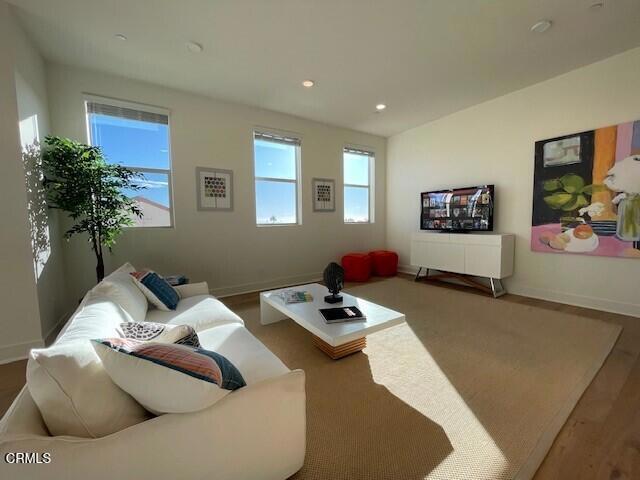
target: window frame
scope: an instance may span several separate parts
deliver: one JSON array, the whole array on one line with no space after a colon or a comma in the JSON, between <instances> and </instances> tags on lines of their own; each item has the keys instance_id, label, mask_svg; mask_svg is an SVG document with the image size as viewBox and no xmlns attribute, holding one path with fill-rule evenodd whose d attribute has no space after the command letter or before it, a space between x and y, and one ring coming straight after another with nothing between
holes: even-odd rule
<instances>
[{"instance_id":1,"label":"window frame","mask_svg":"<svg viewBox=\"0 0 640 480\"><path fill-rule=\"evenodd\" d=\"M302 200L301 189L302 171L301 167L302 147L302 136L296 133L261 127L254 127L251 134L253 155L252 156L252 162L254 203L254 218L256 227L260 228L265 227L277 227L298 226L302 225ZM295 190L295 195L296 221L285 223L259 223L257 216L258 205L257 202L257 181L264 181L294 184ZM277 177L256 176L256 150L255 146L256 134L261 135L274 136L273 142L287 144L295 147L295 179L288 179ZM278 141L277 138L292 138L298 142L288 142ZM262 141L270 141L263 138Z\"/></svg>"},{"instance_id":2,"label":"window frame","mask_svg":"<svg viewBox=\"0 0 640 480\"><path fill-rule=\"evenodd\" d=\"M163 115L167 117L168 139L168 151L169 169L141 167L124 166L136 172L167 175L169 204L169 225L159 225L155 226L149 225L137 225L125 226L125 228L139 229L144 228L160 229L165 228L171 229L175 228L173 186L173 165L171 139L171 119L170 110L165 108L129 101L122 100L86 93L83 96L83 104L85 115L85 119L87 144L94 146L92 141L90 119L91 114L88 110L88 103L101 103L107 105Z\"/></svg>"},{"instance_id":3,"label":"window frame","mask_svg":"<svg viewBox=\"0 0 640 480\"><path fill-rule=\"evenodd\" d=\"M349 225L366 225L375 223L375 162L376 154L374 149L370 147L354 145L355 144L345 144L342 150L342 172L343 194L343 223ZM345 217L346 211L346 187L355 188L367 189L368 193L368 220L365 222L359 222L355 221L351 222L347 221ZM368 181L367 186L363 185L346 183L344 178L345 168L345 153L352 153L368 156Z\"/></svg>"}]
</instances>

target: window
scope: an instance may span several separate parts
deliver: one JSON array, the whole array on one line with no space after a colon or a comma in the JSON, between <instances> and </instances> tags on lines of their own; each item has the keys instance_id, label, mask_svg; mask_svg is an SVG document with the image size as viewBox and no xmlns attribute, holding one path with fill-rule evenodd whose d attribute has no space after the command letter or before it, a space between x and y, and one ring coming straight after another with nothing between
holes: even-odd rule
<instances>
[{"instance_id":1,"label":"window","mask_svg":"<svg viewBox=\"0 0 640 480\"><path fill-rule=\"evenodd\" d=\"M343 153L344 199L344 223L373 223L373 217L373 182L374 153L354 148L345 148Z\"/></svg>"},{"instance_id":2,"label":"window","mask_svg":"<svg viewBox=\"0 0 640 480\"><path fill-rule=\"evenodd\" d=\"M85 100L89 142L93 145L100 146L108 162L122 165L142 174L140 184L146 188L142 190L123 192L135 199L144 214L142 218L133 217L136 227L167 227L172 225L171 167L169 139L169 120L168 111L151 107L92 97Z\"/></svg>"},{"instance_id":3,"label":"window","mask_svg":"<svg viewBox=\"0 0 640 480\"><path fill-rule=\"evenodd\" d=\"M290 225L300 223L300 197L299 193L300 163L300 140L296 138L260 132L254 132L254 160L256 204L256 225Z\"/></svg>"}]
</instances>

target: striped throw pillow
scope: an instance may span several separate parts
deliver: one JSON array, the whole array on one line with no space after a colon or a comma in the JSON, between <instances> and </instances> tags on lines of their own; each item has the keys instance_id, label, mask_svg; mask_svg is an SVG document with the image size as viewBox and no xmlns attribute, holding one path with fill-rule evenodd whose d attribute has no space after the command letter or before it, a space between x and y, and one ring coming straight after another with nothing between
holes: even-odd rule
<instances>
[{"instance_id":1,"label":"striped throw pillow","mask_svg":"<svg viewBox=\"0 0 640 480\"><path fill-rule=\"evenodd\" d=\"M149 302L159 309L165 311L176 310L180 297L177 291L163 278L153 271L139 271L130 273L138 287L147 298Z\"/></svg>"},{"instance_id":2,"label":"striped throw pillow","mask_svg":"<svg viewBox=\"0 0 640 480\"><path fill-rule=\"evenodd\" d=\"M123 338L111 338L109 339L92 340L95 351L101 359L105 369L114 382L152 413L184 413L204 409L221 399L232 391L244 387L246 383L237 368L225 357L215 352L179 344L164 344L153 342L144 342Z\"/></svg>"}]
</instances>

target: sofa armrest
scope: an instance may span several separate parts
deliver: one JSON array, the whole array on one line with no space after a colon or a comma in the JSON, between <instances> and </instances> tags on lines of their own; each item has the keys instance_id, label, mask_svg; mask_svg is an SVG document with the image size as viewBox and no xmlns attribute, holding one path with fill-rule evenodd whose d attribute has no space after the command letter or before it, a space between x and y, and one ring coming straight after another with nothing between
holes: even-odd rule
<instances>
[{"instance_id":1,"label":"sofa armrest","mask_svg":"<svg viewBox=\"0 0 640 480\"><path fill-rule=\"evenodd\" d=\"M304 461L306 445L306 409L305 376L303 370L295 370L234 391L207 409L191 413L162 415L102 438L90 439L63 436L53 437L32 434L0 435L0 460L10 452L28 452L49 453L51 462L44 464L10 464L0 461L0 477L15 480L60 480L83 478L90 472L92 480L112 480L116 478L135 478L139 480L156 480L160 478L214 478L218 480L284 480L301 468Z\"/></svg>"},{"instance_id":2,"label":"sofa armrest","mask_svg":"<svg viewBox=\"0 0 640 480\"><path fill-rule=\"evenodd\" d=\"M173 288L180 294L181 298L186 298L198 295L210 295L209 288L207 282L200 282L199 283L187 284L177 286Z\"/></svg>"}]
</instances>

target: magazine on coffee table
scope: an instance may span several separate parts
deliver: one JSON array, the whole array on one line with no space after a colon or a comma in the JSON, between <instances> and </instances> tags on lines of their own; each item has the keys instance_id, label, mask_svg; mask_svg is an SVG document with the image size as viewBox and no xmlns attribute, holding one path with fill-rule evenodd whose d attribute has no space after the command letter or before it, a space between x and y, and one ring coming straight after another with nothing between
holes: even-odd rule
<instances>
[{"instance_id":1,"label":"magazine on coffee table","mask_svg":"<svg viewBox=\"0 0 640 480\"><path fill-rule=\"evenodd\" d=\"M309 302L313 301L313 297L310 293L306 291L300 291L291 289L283 291L281 295L283 300L286 304L301 303Z\"/></svg>"}]
</instances>

